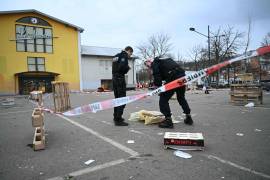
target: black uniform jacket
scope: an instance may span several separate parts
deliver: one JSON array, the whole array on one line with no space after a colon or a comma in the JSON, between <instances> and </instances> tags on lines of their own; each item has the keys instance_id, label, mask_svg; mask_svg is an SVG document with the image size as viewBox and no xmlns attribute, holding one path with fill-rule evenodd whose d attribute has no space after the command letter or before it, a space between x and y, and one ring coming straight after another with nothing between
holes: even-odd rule
<instances>
[{"instance_id":1,"label":"black uniform jacket","mask_svg":"<svg viewBox=\"0 0 270 180\"><path fill-rule=\"evenodd\" d=\"M130 67L128 65L128 56L127 52L123 51L122 52L115 55L113 59L112 66L112 72L113 76L123 76L129 71Z\"/></svg>"},{"instance_id":2,"label":"black uniform jacket","mask_svg":"<svg viewBox=\"0 0 270 180\"><path fill-rule=\"evenodd\" d=\"M178 64L171 58L155 58L153 62L151 68L152 66L154 81L154 85L159 86L163 85L162 84L162 81L166 81L166 83L167 83L181 77L185 76L185 71L181 68L179 64Z\"/></svg>"}]
</instances>

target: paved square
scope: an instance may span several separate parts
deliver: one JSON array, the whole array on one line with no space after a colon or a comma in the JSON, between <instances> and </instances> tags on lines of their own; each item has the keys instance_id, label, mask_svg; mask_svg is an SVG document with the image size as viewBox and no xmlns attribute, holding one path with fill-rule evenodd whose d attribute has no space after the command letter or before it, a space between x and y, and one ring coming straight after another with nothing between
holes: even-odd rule
<instances>
[{"instance_id":1,"label":"paved square","mask_svg":"<svg viewBox=\"0 0 270 180\"><path fill-rule=\"evenodd\" d=\"M15 105L9 107L0 105L0 179L99 179L104 180L115 179L119 180L126 179L170 179L174 180L185 179L270 179L270 125L269 121L270 113L270 94L264 91L264 103L263 107L246 108L242 106L234 106L229 103L229 91L225 90L213 91L208 95L201 93L187 92L187 99L191 107L194 125L188 126L184 124L182 110L176 100L171 100L170 104L174 117L181 123L175 124L175 128L171 130L158 128L157 125L145 125L139 122L129 122L129 127L114 127L112 118L113 110L108 110L99 112L95 114L91 113L73 117L66 117L45 113L46 149L41 151L33 151L28 145L32 143L34 129L31 125L31 116L33 105L24 97L15 97ZM165 131L180 132L202 132L205 139L205 151L187 151L192 155L192 159L182 159L174 155L172 150L164 150L163 145L163 135ZM71 98L71 103L73 107L107 99L113 98L113 93L72 93ZM130 113L144 109L149 110L158 110L158 95L126 105L124 116L128 120ZM46 107L52 107L52 98L48 96L45 103ZM91 159L96 160L87 166L83 163ZM129 91L128 95L139 93L143 91ZM134 143L127 143L128 140L134 140ZM242 137L236 134L241 133Z\"/></svg>"}]
</instances>

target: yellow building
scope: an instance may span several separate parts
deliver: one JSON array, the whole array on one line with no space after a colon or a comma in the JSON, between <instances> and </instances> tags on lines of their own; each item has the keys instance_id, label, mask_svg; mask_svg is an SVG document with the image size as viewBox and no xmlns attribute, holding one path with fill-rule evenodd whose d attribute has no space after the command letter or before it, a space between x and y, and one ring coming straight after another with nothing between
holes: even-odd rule
<instances>
[{"instance_id":1,"label":"yellow building","mask_svg":"<svg viewBox=\"0 0 270 180\"><path fill-rule=\"evenodd\" d=\"M51 92L51 81L63 81L68 82L71 90L80 90L82 86L80 64L81 64L80 45L80 35L83 31L83 29L79 27L51 16L35 10L21 10L19 11L0 11L0 90L0 94L29 94L30 91L35 90L41 90L45 92Z\"/></svg>"}]
</instances>

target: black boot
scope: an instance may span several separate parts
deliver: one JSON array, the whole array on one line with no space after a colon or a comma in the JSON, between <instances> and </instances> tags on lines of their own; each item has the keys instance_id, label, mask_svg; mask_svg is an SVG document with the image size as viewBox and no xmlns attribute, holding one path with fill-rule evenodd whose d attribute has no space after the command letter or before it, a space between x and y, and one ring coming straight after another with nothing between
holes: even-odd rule
<instances>
[{"instance_id":1,"label":"black boot","mask_svg":"<svg viewBox=\"0 0 270 180\"><path fill-rule=\"evenodd\" d=\"M159 127L162 128L173 128L173 123L171 117L167 117L165 120L160 123L159 122Z\"/></svg>"},{"instance_id":2,"label":"black boot","mask_svg":"<svg viewBox=\"0 0 270 180\"><path fill-rule=\"evenodd\" d=\"M128 126L128 123L124 122L125 119L121 118L114 118L114 122L115 126Z\"/></svg>"},{"instance_id":3,"label":"black boot","mask_svg":"<svg viewBox=\"0 0 270 180\"><path fill-rule=\"evenodd\" d=\"M193 123L193 121L190 114L186 114L186 118L184 119L184 123L188 125L192 125Z\"/></svg>"}]
</instances>

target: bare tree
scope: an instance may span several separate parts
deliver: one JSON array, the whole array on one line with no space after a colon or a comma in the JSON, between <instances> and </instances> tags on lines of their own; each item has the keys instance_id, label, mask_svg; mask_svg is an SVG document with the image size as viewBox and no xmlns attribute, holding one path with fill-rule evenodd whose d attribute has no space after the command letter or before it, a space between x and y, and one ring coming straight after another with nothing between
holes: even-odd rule
<instances>
[{"instance_id":1,"label":"bare tree","mask_svg":"<svg viewBox=\"0 0 270 180\"><path fill-rule=\"evenodd\" d=\"M153 58L159 56L169 55L172 56L170 53L172 46L172 45L170 42L170 37L166 34L165 34L159 33L161 34L153 35L149 38L147 42L142 45L138 46L137 48L139 51L139 55L142 57L140 58L146 60L144 59Z\"/></svg>"},{"instance_id":2,"label":"bare tree","mask_svg":"<svg viewBox=\"0 0 270 180\"><path fill-rule=\"evenodd\" d=\"M181 67L185 68L185 64L186 60L179 52L180 51L178 51L176 56L177 57L172 59L176 59L175 60Z\"/></svg>"},{"instance_id":3,"label":"bare tree","mask_svg":"<svg viewBox=\"0 0 270 180\"><path fill-rule=\"evenodd\" d=\"M269 46L270 44L270 32L268 32L263 39L263 41L261 43L262 46Z\"/></svg>"},{"instance_id":4,"label":"bare tree","mask_svg":"<svg viewBox=\"0 0 270 180\"><path fill-rule=\"evenodd\" d=\"M198 69L198 62L201 58L202 51L202 47L198 45L197 45L193 47L190 51L189 55L190 59L194 62L195 66L195 69L193 70L197 71Z\"/></svg>"},{"instance_id":5,"label":"bare tree","mask_svg":"<svg viewBox=\"0 0 270 180\"><path fill-rule=\"evenodd\" d=\"M206 48L202 48L201 51L200 59L200 63L202 67L200 68L205 68L210 66L211 64L211 62L209 62L208 53L208 49Z\"/></svg>"},{"instance_id":6,"label":"bare tree","mask_svg":"<svg viewBox=\"0 0 270 180\"><path fill-rule=\"evenodd\" d=\"M236 55L238 50L240 50L243 46L242 47L243 41L244 33L237 30L234 30L234 28L230 26L229 26L225 29L223 30L222 31L220 27L217 32L213 33L214 35L211 39L211 49L212 57L214 57L214 63L218 63L230 58ZM219 83L220 73L220 71L218 71L216 75L217 83Z\"/></svg>"}]
</instances>

